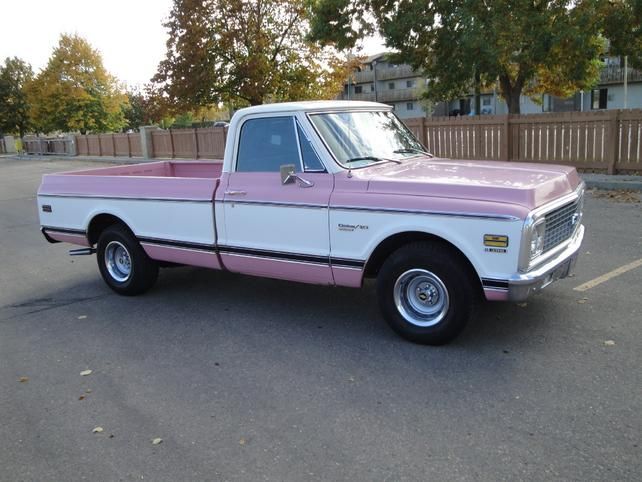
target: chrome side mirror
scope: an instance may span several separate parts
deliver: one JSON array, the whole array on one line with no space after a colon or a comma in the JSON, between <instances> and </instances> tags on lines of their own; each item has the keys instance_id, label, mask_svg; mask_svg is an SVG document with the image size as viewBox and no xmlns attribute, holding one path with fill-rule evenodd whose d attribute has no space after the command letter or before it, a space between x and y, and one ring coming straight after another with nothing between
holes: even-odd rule
<instances>
[{"instance_id":1,"label":"chrome side mirror","mask_svg":"<svg viewBox=\"0 0 642 482\"><path fill-rule=\"evenodd\" d=\"M280 168L281 181L283 185L297 181L299 186L303 188L308 188L314 186L314 182L305 179L296 174L294 164L289 164L285 165L281 165Z\"/></svg>"}]
</instances>

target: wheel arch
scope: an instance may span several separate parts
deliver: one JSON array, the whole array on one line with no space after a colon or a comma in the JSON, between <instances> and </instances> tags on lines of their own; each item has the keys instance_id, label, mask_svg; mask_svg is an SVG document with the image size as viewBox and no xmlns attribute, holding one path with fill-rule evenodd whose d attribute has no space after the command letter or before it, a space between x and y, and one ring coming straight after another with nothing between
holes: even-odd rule
<instances>
[{"instance_id":1,"label":"wheel arch","mask_svg":"<svg viewBox=\"0 0 642 482\"><path fill-rule=\"evenodd\" d=\"M479 282L479 289L482 290L481 279L479 272L470 259L465 253L452 242L440 236L430 233L422 231L404 231L390 235L379 242L370 255L367 260L364 269L364 278L376 278L380 269L388 257L397 250L404 246L412 243L424 241L442 244L446 247L463 261L469 270L472 277Z\"/></svg>"},{"instance_id":2,"label":"wheel arch","mask_svg":"<svg viewBox=\"0 0 642 482\"><path fill-rule=\"evenodd\" d=\"M92 246L96 244L102 232L109 227L113 225L121 225L123 226L133 233L133 232L126 222L121 217L107 212L102 213L98 213L93 215L88 223L86 232L88 241Z\"/></svg>"}]
</instances>

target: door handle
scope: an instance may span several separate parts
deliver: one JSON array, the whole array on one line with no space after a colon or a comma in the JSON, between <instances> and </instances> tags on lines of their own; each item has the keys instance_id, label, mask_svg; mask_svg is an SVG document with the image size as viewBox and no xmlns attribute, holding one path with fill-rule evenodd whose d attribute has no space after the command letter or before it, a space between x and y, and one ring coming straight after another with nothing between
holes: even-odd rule
<instances>
[{"instance_id":1,"label":"door handle","mask_svg":"<svg viewBox=\"0 0 642 482\"><path fill-rule=\"evenodd\" d=\"M228 195L233 196L242 195L246 195L247 193L246 191L238 190L228 190L230 191L225 191L225 194Z\"/></svg>"}]
</instances>

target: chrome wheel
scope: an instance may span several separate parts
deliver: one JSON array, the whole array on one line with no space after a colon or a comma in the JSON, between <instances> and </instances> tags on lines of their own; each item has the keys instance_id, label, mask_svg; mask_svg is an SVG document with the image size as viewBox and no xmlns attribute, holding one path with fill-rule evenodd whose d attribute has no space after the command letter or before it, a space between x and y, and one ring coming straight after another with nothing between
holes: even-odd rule
<instances>
[{"instance_id":1,"label":"chrome wheel","mask_svg":"<svg viewBox=\"0 0 642 482\"><path fill-rule=\"evenodd\" d=\"M448 292L442 280L432 272L422 269L412 269L403 273L396 281L394 287L394 301L398 311L406 321L414 325L422 327L429 327L438 324L446 315L450 306Z\"/></svg>"},{"instance_id":2,"label":"chrome wheel","mask_svg":"<svg viewBox=\"0 0 642 482\"><path fill-rule=\"evenodd\" d=\"M116 281L122 283L130 279L132 267L130 254L124 245L118 241L110 241L104 251L104 259L107 270L111 277Z\"/></svg>"}]
</instances>

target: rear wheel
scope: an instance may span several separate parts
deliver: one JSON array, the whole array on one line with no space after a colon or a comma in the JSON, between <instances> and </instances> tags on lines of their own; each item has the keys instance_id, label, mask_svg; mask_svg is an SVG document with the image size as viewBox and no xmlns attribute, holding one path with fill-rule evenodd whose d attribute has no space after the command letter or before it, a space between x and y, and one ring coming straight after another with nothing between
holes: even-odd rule
<instances>
[{"instance_id":1,"label":"rear wheel","mask_svg":"<svg viewBox=\"0 0 642 482\"><path fill-rule=\"evenodd\" d=\"M106 228L100 235L97 246L97 260L100 272L104 280L111 289L120 294L130 296L141 294L150 289L156 282L158 275L158 263L148 257L141 246L129 230L119 224Z\"/></svg>"},{"instance_id":2,"label":"rear wheel","mask_svg":"<svg viewBox=\"0 0 642 482\"><path fill-rule=\"evenodd\" d=\"M459 254L447 246L439 243L427 242L418 242L402 247L391 255L382 266L377 281L377 290L380 306L384 317L393 330L408 340L421 344L438 345L448 343L461 332L472 315L475 301L474 281L469 268Z\"/></svg>"}]
</instances>

